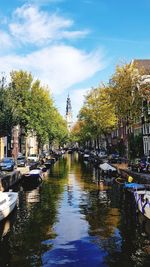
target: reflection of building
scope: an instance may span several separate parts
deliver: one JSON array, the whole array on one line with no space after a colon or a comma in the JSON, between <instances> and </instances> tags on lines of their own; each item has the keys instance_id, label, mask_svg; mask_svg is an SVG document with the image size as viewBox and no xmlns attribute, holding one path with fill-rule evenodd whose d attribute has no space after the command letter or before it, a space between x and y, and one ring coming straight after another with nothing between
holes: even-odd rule
<instances>
[{"instance_id":1,"label":"reflection of building","mask_svg":"<svg viewBox=\"0 0 150 267\"><path fill-rule=\"evenodd\" d=\"M69 96L69 94L67 98L66 111L66 118L68 131L70 132L72 127L73 121L72 112L71 101Z\"/></svg>"},{"instance_id":2,"label":"reflection of building","mask_svg":"<svg viewBox=\"0 0 150 267\"><path fill-rule=\"evenodd\" d=\"M40 196L39 187L31 191L27 192L26 193L26 201L29 203L36 203L40 202Z\"/></svg>"}]
</instances>

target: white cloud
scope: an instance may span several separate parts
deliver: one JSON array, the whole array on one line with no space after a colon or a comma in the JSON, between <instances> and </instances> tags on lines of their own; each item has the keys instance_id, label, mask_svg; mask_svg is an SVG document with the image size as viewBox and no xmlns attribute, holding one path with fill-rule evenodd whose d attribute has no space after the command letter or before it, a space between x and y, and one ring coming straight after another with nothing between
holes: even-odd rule
<instances>
[{"instance_id":1,"label":"white cloud","mask_svg":"<svg viewBox=\"0 0 150 267\"><path fill-rule=\"evenodd\" d=\"M9 49L13 47L12 39L11 39L10 35L5 32L0 30L0 49L1 47L0 53L3 52L5 51L3 50Z\"/></svg>"},{"instance_id":2,"label":"white cloud","mask_svg":"<svg viewBox=\"0 0 150 267\"><path fill-rule=\"evenodd\" d=\"M35 52L28 54L27 56L11 55L0 57L0 68L4 70L6 73L11 71L13 69L24 69L31 72L35 78L39 78L42 82L48 84L54 94L60 94L70 87L87 79L93 76L97 72L104 68L103 58L100 51L93 52L89 53L84 52L71 46L60 45L58 46L51 46L47 48L39 50Z\"/></svg>"},{"instance_id":3,"label":"white cloud","mask_svg":"<svg viewBox=\"0 0 150 267\"><path fill-rule=\"evenodd\" d=\"M10 31L13 36L20 42L24 43L33 44L37 46L41 45L45 45L51 42L63 39L68 39L79 38L83 37L88 34L87 30L80 31L76 31L70 30L74 23L71 19L67 19L59 15L55 14L49 14L43 11L39 10L39 8L35 6L31 5L24 5L20 8L17 8L14 13L13 21L9 26Z\"/></svg>"},{"instance_id":4,"label":"white cloud","mask_svg":"<svg viewBox=\"0 0 150 267\"><path fill-rule=\"evenodd\" d=\"M78 113L83 105L85 97L84 99L84 97L91 88L82 88L84 89L79 89L71 91L70 96L72 107L73 115L75 121L76 119L76 115L77 117Z\"/></svg>"},{"instance_id":5,"label":"white cloud","mask_svg":"<svg viewBox=\"0 0 150 267\"><path fill-rule=\"evenodd\" d=\"M0 68L9 78L9 73L13 70L19 70L21 69L32 73L33 77L40 80L43 84L47 84L56 98L60 97L61 101L60 107L62 103L65 91L72 92L70 95L72 103L74 116L76 117L77 113L81 107L84 93L87 89L80 89L71 91L71 87L76 86L80 87L80 83L86 81L92 77L98 72L106 67L106 59L104 62L104 53L100 50L95 50L87 52L79 48L76 48L70 45L65 45L65 40L68 39L83 37L88 33L87 30L79 31L81 30L71 30L74 25L74 21L55 14L49 14L32 5L25 5L20 8L17 8L14 14L13 20L8 26L8 32L0 31L0 44L1 48L0 57ZM38 47L40 43L41 47L34 50L34 45Z\"/></svg>"}]
</instances>

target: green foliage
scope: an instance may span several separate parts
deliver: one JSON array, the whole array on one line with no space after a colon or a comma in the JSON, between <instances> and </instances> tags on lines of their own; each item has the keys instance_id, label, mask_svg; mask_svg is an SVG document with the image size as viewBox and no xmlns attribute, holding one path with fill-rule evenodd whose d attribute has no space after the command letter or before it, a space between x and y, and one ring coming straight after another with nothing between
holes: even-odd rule
<instances>
[{"instance_id":1,"label":"green foliage","mask_svg":"<svg viewBox=\"0 0 150 267\"><path fill-rule=\"evenodd\" d=\"M101 87L93 89L86 95L84 104L80 111L79 115L79 119L84 123L81 124L80 131L80 139L87 140L93 138L91 139L95 139L101 134L105 134L105 135L111 132L111 130L115 128L117 121L117 119L115 115L115 110L113 105L110 100L110 90L104 86L101 86Z\"/></svg>"},{"instance_id":2,"label":"green foliage","mask_svg":"<svg viewBox=\"0 0 150 267\"><path fill-rule=\"evenodd\" d=\"M31 89L31 98L30 113L31 123L33 123L29 126L34 130L37 135L39 143L42 145L46 142L52 143L55 139L56 140L61 143L65 138L67 134L67 127L62 117L54 106L54 103L52 98L49 92L48 88L44 88L41 86L39 81L35 81Z\"/></svg>"},{"instance_id":3,"label":"green foliage","mask_svg":"<svg viewBox=\"0 0 150 267\"><path fill-rule=\"evenodd\" d=\"M2 77L0 83L0 136L4 136L10 133L14 125L19 125L24 129L26 136L31 130L35 133L38 139L39 147L41 147L47 142L52 143L55 139L57 142L62 144L68 136L67 126L64 120L55 107L49 88L41 86L40 82L39 80L33 81L33 78L31 74L21 70L19 71L12 71L10 74L11 80L9 85L5 85L5 77Z\"/></svg>"},{"instance_id":4,"label":"green foliage","mask_svg":"<svg viewBox=\"0 0 150 267\"><path fill-rule=\"evenodd\" d=\"M28 127L30 120L29 112L30 102L30 94L31 86L33 79L31 74L21 70L19 71L13 71L10 73L11 81L9 88L13 106L16 117L17 123L18 124L25 129L26 134L27 133Z\"/></svg>"},{"instance_id":5,"label":"green foliage","mask_svg":"<svg viewBox=\"0 0 150 267\"><path fill-rule=\"evenodd\" d=\"M6 85L6 79L3 75L0 81L0 137L4 136L11 133L11 130L14 125L16 125L16 115L14 109L13 103L9 88Z\"/></svg>"},{"instance_id":6,"label":"green foliage","mask_svg":"<svg viewBox=\"0 0 150 267\"><path fill-rule=\"evenodd\" d=\"M141 110L142 96L138 86L139 82L139 73L136 68L137 67L133 64L124 64L126 65L116 67L116 71L112 77L109 83L109 84L111 91L111 102L114 103L116 115L117 115L118 119L128 119L128 123L132 122L132 118L137 117L140 115Z\"/></svg>"}]
</instances>

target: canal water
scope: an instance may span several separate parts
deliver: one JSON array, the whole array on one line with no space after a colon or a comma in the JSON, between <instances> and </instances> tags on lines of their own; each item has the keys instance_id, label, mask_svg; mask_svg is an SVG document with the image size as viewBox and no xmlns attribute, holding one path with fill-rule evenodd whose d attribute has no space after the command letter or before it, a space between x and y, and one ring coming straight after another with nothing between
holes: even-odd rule
<instances>
[{"instance_id":1,"label":"canal water","mask_svg":"<svg viewBox=\"0 0 150 267\"><path fill-rule=\"evenodd\" d=\"M94 168L88 163L81 160L78 153L64 155L51 169L49 176L45 177L41 184L23 183L19 184L14 190L19 192L19 196L17 206L13 213L4 221L0 225L0 267L6 266L13 267L36 267L40 266L47 267L51 266L82 267L107 267L150 266L150 222L144 221L143 223L143 218L137 216L134 208L133 201L125 195L122 189L117 183L107 179L104 183L100 181L99 170Z\"/></svg>"}]
</instances>

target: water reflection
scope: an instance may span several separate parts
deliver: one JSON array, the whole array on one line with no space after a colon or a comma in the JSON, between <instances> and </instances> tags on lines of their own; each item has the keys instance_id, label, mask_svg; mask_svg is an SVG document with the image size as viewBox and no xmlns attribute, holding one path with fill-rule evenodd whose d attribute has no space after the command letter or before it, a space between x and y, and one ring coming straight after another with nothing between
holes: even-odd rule
<instances>
[{"instance_id":1,"label":"water reflection","mask_svg":"<svg viewBox=\"0 0 150 267\"><path fill-rule=\"evenodd\" d=\"M26 191L25 197L27 202L30 203L36 203L40 202L40 190L41 189L37 188L31 191L27 192Z\"/></svg>"},{"instance_id":2,"label":"water reflection","mask_svg":"<svg viewBox=\"0 0 150 267\"><path fill-rule=\"evenodd\" d=\"M108 254L100 246L99 238L107 238L113 235L118 222L120 214L115 209L108 209L110 202L109 196L107 194L105 183L99 183L96 178L96 183L92 183L92 172L89 172L89 166L82 166L77 162L72 165L73 154L69 159L68 168L69 172L68 175L67 184L64 190L63 198L61 200L61 204L59 208L59 213L57 217L58 221L53 228L57 235L55 239L43 241L45 245L52 245L52 249L43 254L43 266L90 266L94 264L94 266L107 266L104 261L104 257ZM112 220L113 215L116 219ZM82 172L82 168L84 168L84 172Z\"/></svg>"},{"instance_id":3,"label":"water reflection","mask_svg":"<svg viewBox=\"0 0 150 267\"><path fill-rule=\"evenodd\" d=\"M11 256L11 246L9 242L11 234L11 232L13 228L16 218L17 213L17 209L15 208L11 214L4 220L0 222L0 265L1 267L6 266L10 266L11 264L10 258Z\"/></svg>"},{"instance_id":4,"label":"water reflection","mask_svg":"<svg viewBox=\"0 0 150 267\"><path fill-rule=\"evenodd\" d=\"M22 184L18 187L19 193L19 200L15 220L12 228L7 224L1 228L1 237L1 243L0 266L23 267L38 266L42 267L69 266L94 266L109 266L113 267L120 266L130 267L139 266L148 266L150 262L149 255L150 246L149 239L149 234L145 229L149 229L149 225L137 217L131 199L125 197L120 187L114 183L109 183L100 177L99 169L94 169L92 165L79 161L77 153L65 156L54 164L50 172L49 177L45 178L41 184L34 185L28 184ZM8 233L6 234L8 228Z\"/></svg>"}]
</instances>

